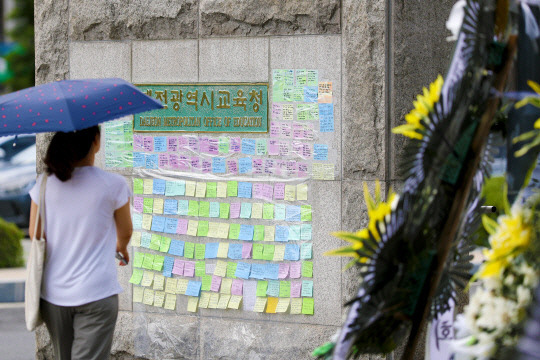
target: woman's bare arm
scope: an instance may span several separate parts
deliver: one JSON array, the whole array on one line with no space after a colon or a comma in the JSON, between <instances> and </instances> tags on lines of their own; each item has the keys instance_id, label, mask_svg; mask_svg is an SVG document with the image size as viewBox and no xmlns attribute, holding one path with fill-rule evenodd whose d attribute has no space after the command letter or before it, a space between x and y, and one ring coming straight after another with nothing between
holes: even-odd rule
<instances>
[{"instance_id":1,"label":"woman's bare arm","mask_svg":"<svg viewBox=\"0 0 540 360\"><path fill-rule=\"evenodd\" d=\"M126 204L114 212L114 217L116 225L117 233L117 251L123 255L127 262L129 262L129 254L127 250L127 246L130 240L132 235L133 229L130 212L130 204L129 199Z\"/></svg>"}]
</instances>

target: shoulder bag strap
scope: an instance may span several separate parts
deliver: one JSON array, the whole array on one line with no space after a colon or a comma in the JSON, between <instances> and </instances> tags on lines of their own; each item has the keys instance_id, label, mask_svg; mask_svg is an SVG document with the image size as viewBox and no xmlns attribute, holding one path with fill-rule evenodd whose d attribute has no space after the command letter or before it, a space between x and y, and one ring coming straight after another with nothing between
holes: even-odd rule
<instances>
[{"instance_id":1,"label":"shoulder bag strap","mask_svg":"<svg viewBox=\"0 0 540 360\"><path fill-rule=\"evenodd\" d=\"M47 173L44 173L43 175L41 184L40 188L40 192L37 215L38 216L35 222L34 234L34 238L36 238L37 233L36 235L38 224L41 217L41 229L40 240L44 238L45 216L45 194L47 178L48 177Z\"/></svg>"}]
</instances>

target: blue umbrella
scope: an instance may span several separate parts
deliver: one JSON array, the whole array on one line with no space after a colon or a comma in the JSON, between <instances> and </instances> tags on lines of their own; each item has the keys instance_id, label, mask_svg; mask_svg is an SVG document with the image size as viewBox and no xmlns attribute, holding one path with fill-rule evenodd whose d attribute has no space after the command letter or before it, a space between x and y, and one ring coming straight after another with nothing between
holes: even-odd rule
<instances>
[{"instance_id":1,"label":"blue umbrella","mask_svg":"<svg viewBox=\"0 0 540 360\"><path fill-rule=\"evenodd\" d=\"M84 129L106 121L145 111L162 108L162 104L141 92L131 84L119 78L104 79L70 80L54 82L14 92L0 97L0 136L46 132L67 132Z\"/></svg>"}]
</instances>

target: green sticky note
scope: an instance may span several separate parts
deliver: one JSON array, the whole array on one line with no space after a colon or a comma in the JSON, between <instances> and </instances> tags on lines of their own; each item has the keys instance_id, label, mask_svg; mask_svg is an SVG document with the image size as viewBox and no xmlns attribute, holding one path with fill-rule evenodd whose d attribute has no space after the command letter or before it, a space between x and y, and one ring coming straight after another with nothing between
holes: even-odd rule
<instances>
[{"instance_id":1,"label":"green sticky note","mask_svg":"<svg viewBox=\"0 0 540 360\"><path fill-rule=\"evenodd\" d=\"M230 224L229 231L229 239L233 239L236 240L239 238L240 230L240 224L238 224L232 223L234 224Z\"/></svg>"},{"instance_id":2,"label":"green sticky note","mask_svg":"<svg viewBox=\"0 0 540 360\"><path fill-rule=\"evenodd\" d=\"M263 258L263 248L264 250L263 244L253 244L253 253L252 258L255 260L262 260Z\"/></svg>"},{"instance_id":3,"label":"green sticky note","mask_svg":"<svg viewBox=\"0 0 540 360\"><path fill-rule=\"evenodd\" d=\"M214 198L217 197L217 183L215 182L208 182L207 184L206 197L210 198Z\"/></svg>"},{"instance_id":4,"label":"green sticky note","mask_svg":"<svg viewBox=\"0 0 540 360\"><path fill-rule=\"evenodd\" d=\"M312 212L311 205L302 205L301 208L301 221L311 221L312 219Z\"/></svg>"},{"instance_id":5,"label":"green sticky note","mask_svg":"<svg viewBox=\"0 0 540 360\"><path fill-rule=\"evenodd\" d=\"M143 201L143 213L152 213L153 211L153 198L144 198Z\"/></svg>"},{"instance_id":6,"label":"green sticky note","mask_svg":"<svg viewBox=\"0 0 540 360\"><path fill-rule=\"evenodd\" d=\"M194 200L189 200L188 211L188 216L198 216L199 212L199 202Z\"/></svg>"},{"instance_id":7,"label":"green sticky note","mask_svg":"<svg viewBox=\"0 0 540 360\"><path fill-rule=\"evenodd\" d=\"M302 303L302 314L309 315L313 315L314 313L314 299L312 298L303 298Z\"/></svg>"},{"instance_id":8,"label":"green sticky note","mask_svg":"<svg viewBox=\"0 0 540 360\"><path fill-rule=\"evenodd\" d=\"M159 250L161 252L165 252L166 254L169 250L170 245L171 241L171 238L163 237L162 236L161 243Z\"/></svg>"},{"instance_id":9,"label":"green sticky note","mask_svg":"<svg viewBox=\"0 0 540 360\"><path fill-rule=\"evenodd\" d=\"M263 241L264 237L264 225L256 225L255 224L254 229L253 241Z\"/></svg>"},{"instance_id":10,"label":"green sticky note","mask_svg":"<svg viewBox=\"0 0 540 360\"><path fill-rule=\"evenodd\" d=\"M283 94L284 90L284 83L281 81L277 82L274 82L274 84L272 88L272 96L273 102L284 102L284 98Z\"/></svg>"},{"instance_id":11,"label":"green sticky note","mask_svg":"<svg viewBox=\"0 0 540 360\"><path fill-rule=\"evenodd\" d=\"M206 271L205 264L206 266L205 261L196 261L195 268L195 276L201 276L205 275Z\"/></svg>"},{"instance_id":12,"label":"green sticky note","mask_svg":"<svg viewBox=\"0 0 540 360\"><path fill-rule=\"evenodd\" d=\"M268 220L270 220L274 218L274 205L269 203L265 203L263 206L263 219Z\"/></svg>"},{"instance_id":13,"label":"green sticky note","mask_svg":"<svg viewBox=\"0 0 540 360\"><path fill-rule=\"evenodd\" d=\"M279 293L279 297L289 298L290 296L291 282L289 281L280 281Z\"/></svg>"},{"instance_id":14,"label":"green sticky note","mask_svg":"<svg viewBox=\"0 0 540 360\"><path fill-rule=\"evenodd\" d=\"M290 85L287 85L283 87L283 96L284 102L292 102L294 98L294 86Z\"/></svg>"},{"instance_id":15,"label":"green sticky note","mask_svg":"<svg viewBox=\"0 0 540 360\"><path fill-rule=\"evenodd\" d=\"M152 250L159 250L161 245L161 240L162 240L161 236L156 234L152 234L151 237L150 247L148 247Z\"/></svg>"},{"instance_id":16,"label":"green sticky note","mask_svg":"<svg viewBox=\"0 0 540 360\"><path fill-rule=\"evenodd\" d=\"M133 265L133 266L137 268L141 268L143 266L144 254L145 253L135 252L134 256Z\"/></svg>"},{"instance_id":17,"label":"green sticky note","mask_svg":"<svg viewBox=\"0 0 540 360\"><path fill-rule=\"evenodd\" d=\"M199 207L198 216L203 217L209 217L210 215L210 203L206 201L200 201L199 203Z\"/></svg>"},{"instance_id":18,"label":"green sticky note","mask_svg":"<svg viewBox=\"0 0 540 360\"><path fill-rule=\"evenodd\" d=\"M298 102L300 102L304 100L304 91L303 86L295 86L293 89L293 101Z\"/></svg>"},{"instance_id":19,"label":"green sticky note","mask_svg":"<svg viewBox=\"0 0 540 360\"><path fill-rule=\"evenodd\" d=\"M200 243L196 243L198 244L195 244L195 259L196 259L200 260L205 259L205 244Z\"/></svg>"},{"instance_id":20,"label":"green sticky note","mask_svg":"<svg viewBox=\"0 0 540 360\"><path fill-rule=\"evenodd\" d=\"M207 221L199 221L198 223L197 236L207 236L208 234L209 226L209 222Z\"/></svg>"},{"instance_id":21,"label":"green sticky note","mask_svg":"<svg viewBox=\"0 0 540 360\"><path fill-rule=\"evenodd\" d=\"M205 274L201 276L202 285L201 288L202 291L210 291L211 287L212 277L212 275L207 275Z\"/></svg>"},{"instance_id":22,"label":"green sticky note","mask_svg":"<svg viewBox=\"0 0 540 360\"><path fill-rule=\"evenodd\" d=\"M266 297L267 289L268 285L268 281L259 280L258 282L257 280L256 296L259 297Z\"/></svg>"},{"instance_id":23,"label":"green sticky note","mask_svg":"<svg viewBox=\"0 0 540 360\"><path fill-rule=\"evenodd\" d=\"M230 197L237 197L238 193L238 182L236 181L228 181L227 184L227 196Z\"/></svg>"},{"instance_id":24,"label":"green sticky note","mask_svg":"<svg viewBox=\"0 0 540 360\"><path fill-rule=\"evenodd\" d=\"M259 156L263 156L267 154L267 139L265 138L257 138L256 141L256 155Z\"/></svg>"},{"instance_id":25,"label":"green sticky note","mask_svg":"<svg viewBox=\"0 0 540 360\"><path fill-rule=\"evenodd\" d=\"M153 270L157 271L161 271L163 270L164 260L164 256L160 255L154 255Z\"/></svg>"},{"instance_id":26,"label":"green sticky note","mask_svg":"<svg viewBox=\"0 0 540 360\"><path fill-rule=\"evenodd\" d=\"M144 258L142 266L145 269L152 270L154 261L154 255L152 254L145 253L144 256Z\"/></svg>"},{"instance_id":27,"label":"green sticky note","mask_svg":"<svg viewBox=\"0 0 540 360\"><path fill-rule=\"evenodd\" d=\"M264 244L263 253L263 260L265 260L272 261L273 259L274 254L275 246L270 244Z\"/></svg>"},{"instance_id":28,"label":"green sticky note","mask_svg":"<svg viewBox=\"0 0 540 360\"><path fill-rule=\"evenodd\" d=\"M302 277L309 277L309 278L313 277L313 262L309 261L306 261L302 262Z\"/></svg>"},{"instance_id":29,"label":"green sticky note","mask_svg":"<svg viewBox=\"0 0 540 360\"><path fill-rule=\"evenodd\" d=\"M230 204L228 203L220 203L220 212L219 217L223 219L228 219L229 217L230 208Z\"/></svg>"},{"instance_id":30,"label":"green sticky note","mask_svg":"<svg viewBox=\"0 0 540 360\"><path fill-rule=\"evenodd\" d=\"M143 179L135 178L133 180L133 189L134 194L143 194Z\"/></svg>"},{"instance_id":31,"label":"green sticky note","mask_svg":"<svg viewBox=\"0 0 540 360\"><path fill-rule=\"evenodd\" d=\"M185 242L184 251L184 257L192 259L194 256L194 252L195 244L190 242Z\"/></svg>"},{"instance_id":32,"label":"green sticky note","mask_svg":"<svg viewBox=\"0 0 540 360\"><path fill-rule=\"evenodd\" d=\"M229 152L229 138L223 136L219 138L218 149L220 154L228 154Z\"/></svg>"},{"instance_id":33,"label":"green sticky note","mask_svg":"<svg viewBox=\"0 0 540 360\"><path fill-rule=\"evenodd\" d=\"M130 283L139 285L141 281L143 276L143 271L144 270L135 268L129 281Z\"/></svg>"},{"instance_id":34,"label":"green sticky note","mask_svg":"<svg viewBox=\"0 0 540 360\"><path fill-rule=\"evenodd\" d=\"M236 278L235 274L237 266L237 263L235 262L228 262L227 264L227 268L226 277L231 278Z\"/></svg>"}]
</instances>

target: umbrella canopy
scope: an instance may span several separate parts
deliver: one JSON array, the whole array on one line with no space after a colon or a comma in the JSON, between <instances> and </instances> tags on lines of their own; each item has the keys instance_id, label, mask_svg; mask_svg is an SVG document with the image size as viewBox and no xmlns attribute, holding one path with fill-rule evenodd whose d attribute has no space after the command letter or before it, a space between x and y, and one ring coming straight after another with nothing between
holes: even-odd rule
<instances>
[{"instance_id":1,"label":"umbrella canopy","mask_svg":"<svg viewBox=\"0 0 540 360\"><path fill-rule=\"evenodd\" d=\"M106 121L141 112L162 108L161 102L147 96L130 83L118 78L104 79L68 80L50 83L14 92L0 97L0 136L46 132L67 132L84 129Z\"/></svg>"}]
</instances>

